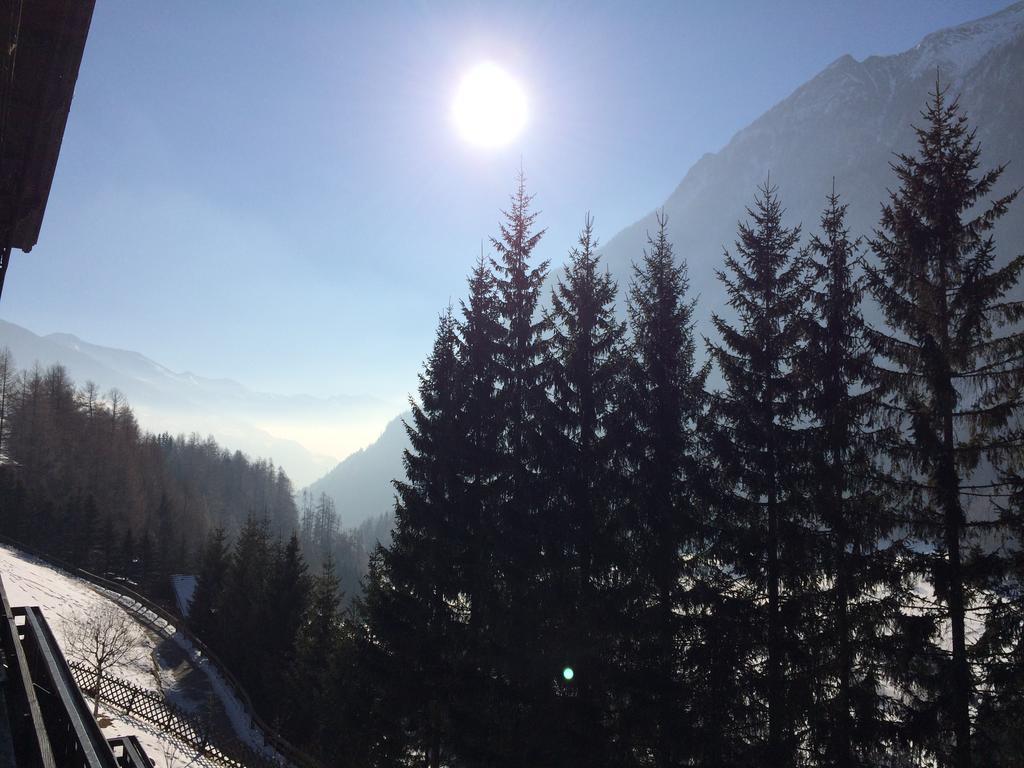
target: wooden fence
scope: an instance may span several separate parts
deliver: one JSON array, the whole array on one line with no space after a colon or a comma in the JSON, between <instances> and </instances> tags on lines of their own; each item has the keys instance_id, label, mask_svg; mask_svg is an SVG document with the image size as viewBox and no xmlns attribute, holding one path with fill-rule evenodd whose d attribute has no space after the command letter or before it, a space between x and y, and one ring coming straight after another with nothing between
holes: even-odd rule
<instances>
[{"instance_id":1,"label":"wooden fence","mask_svg":"<svg viewBox=\"0 0 1024 768\"><path fill-rule=\"evenodd\" d=\"M99 700L124 713L150 722L166 733L173 734L205 756L230 768L279 768L279 764L258 753L231 733L227 733L186 712L157 693L105 673L99 685ZM92 697L96 696L96 671L83 664L71 660L69 666L76 682L83 692Z\"/></svg>"}]
</instances>

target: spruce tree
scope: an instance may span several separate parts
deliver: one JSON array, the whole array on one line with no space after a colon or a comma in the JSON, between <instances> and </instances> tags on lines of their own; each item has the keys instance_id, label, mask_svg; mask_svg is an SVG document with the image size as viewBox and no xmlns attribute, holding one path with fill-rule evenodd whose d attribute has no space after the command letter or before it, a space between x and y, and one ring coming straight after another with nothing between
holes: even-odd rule
<instances>
[{"instance_id":1,"label":"spruce tree","mask_svg":"<svg viewBox=\"0 0 1024 768\"><path fill-rule=\"evenodd\" d=\"M748 695L763 704L765 718L757 718L753 760L780 768L796 764L799 732L810 705L799 658L807 608L803 603L816 573L809 561L807 507L801 480L804 456L798 431L801 385L795 364L804 342L804 306L807 296L806 267L795 251L801 228L785 228L777 188L765 181L748 213L751 223L740 222L735 256L725 253L726 270L718 271L737 319L733 325L715 313L712 322L723 342L709 347L724 380L725 390L715 398L714 407L719 435L717 454L728 482L733 486L723 501L718 520L724 561L742 581L736 588L747 593L748 623L759 636L746 671L752 685Z\"/></svg>"},{"instance_id":2,"label":"spruce tree","mask_svg":"<svg viewBox=\"0 0 1024 768\"><path fill-rule=\"evenodd\" d=\"M334 764L348 768L386 767L407 764L410 758L404 713L393 711L389 703L393 695L389 686L402 683L391 672L389 655L379 642L373 625L367 621L369 604L381 601L376 590L387 587L381 573L384 547L379 545L370 557L363 596L355 598L352 611L341 623L336 666L337 674L332 686L330 704L331 716L336 732L333 737L331 757ZM307 715L297 711L296 716L305 726ZM297 686L296 696L303 697L302 686ZM312 673L318 669L313 660Z\"/></svg>"},{"instance_id":3,"label":"spruce tree","mask_svg":"<svg viewBox=\"0 0 1024 768\"><path fill-rule=\"evenodd\" d=\"M451 726L447 707L454 697L452 656L462 647L461 628L467 621L467 598L459 583L460 564L466 557L455 531L462 505L463 482L458 461L463 451L457 436L461 398L456 324L450 308L440 319L433 350L420 377L419 401L412 401L412 422L405 427L412 446L403 455L407 479L394 482L399 495L395 510L395 526L391 546L381 553L381 567L374 572L376 581L366 601L367 619L382 654L386 657L387 678L382 681L387 696L382 705L403 720L411 751L424 754L426 767L438 768L449 754Z\"/></svg>"},{"instance_id":4,"label":"spruce tree","mask_svg":"<svg viewBox=\"0 0 1024 768\"><path fill-rule=\"evenodd\" d=\"M264 631L259 644L263 654L262 665L265 670L264 675L268 682L267 689L268 694L260 709L265 717L276 716L282 712L284 703L278 694L283 688L288 670L295 662L297 636L301 628L310 598L311 584L297 535L293 534L284 547L278 547L267 589L266 612L264 619Z\"/></svg>"},{"instance_id":5,"label":"spruce tree","mask_svg":"<svg viewBox=\"0 0 1024 768\"><path fill-rule=\"evenodd\" d=\"M226 575L229 565L229 550L223 528L216 528L210 533L204 546L200 561L200 569L195 590L190 601L188 621L191 628L204 642L212 647L219 647L221 640L221 627L219 619L219 609Z\"/></svg>"},{"instance_id":6,"label":"spruce tree","mask_svg":"<svg viewBox=\"0 0 1024 768\"><path fill-rule=\"evenodd\" d=\"M805 383L804 410L809 427L804 433L809 457L808 492L816 510L819 549L813 566L819 570L818 630L808 643L814 660L816 705L812 710L811 737L813 751L819 764L846 767L878 764L885 750L893 747L893 735L885 728L887 702L881 693L884 683L878 672L901 595L896 560L902 549L892 538L893 522L884 482L874 458L885 437L870 419L875 392L872 377L873 358L866 337L862 314L863 280L857 271L859 240L851 240L846 224L847 206L832 189L820 219L821 234L813 235L806 253L814 284L811 291L806 344L799 367Z\"/></svg>"},{"instance_id":7,"label":"spruce tree","mask_svg":"<svg viewBox=\"0 0 1024 768\"><path fill-rule=\"evenodd\" d=\"M611 476L611 440L608 428L622 369L624 325L615 315L616 285L607 271L600 271L592 218L588 215L564 274L552 292L548 322L552 333L549 350L553 400L548 425L551 455L559 460L551 487L553 505L543 521L542 538L547 562L543 570L546 583L544 609L546 640L557 660L574 670L574 680L564 686L555 745L565 750L556 762L599 766L613 759L607 748L606 723L615 704L612 693L618 594L611 576L616 565L615 493L620 489Z\"/></svg>"},{"instance_id":8,"label":"spruce tree","mask_svg":"<svg viewBox=\"0 0 1024 768\"><path fill-rule=\"evenodd\" d=\"M264 636L262 624L267 614L268 583L272 572L271 544L267 521L250 515L238 534L224 578L224 585L218 612L220 630L217 639L220 644L214 647L223 660L237 675L252 697L259 700L263 697L269 682L263 675L264 670L260 663L260 648L251 638Z\"/></svg>"},{"instance_id":9,"label":"spruce tree","mask_svg":"<svg viewBox=\"0 0 1024 768\"><path fill-rule=\"evenodd\" d=\"M333 758L332 749L340 737L335 731L339 713L336 704L338 695L338 657L341 647L342 629L339 608L341 596L332 558L329 553L312 582L308 606L296 637L295 662L291 669L290 684L285 691L290 705L283 708L282 716L289 732L314 757L323 761Z\"/></svg>"},{"instance_id":10,"label":"spruce tree","mask_svg":"<svg viewBox=\"0 0 1024 768\"><path fill-rule=\"evenodd\" d=\"M529 766L543 760L544 745L538 735L548 731L553 684L561 672L554 659L539 646L536 631L541 546L540 535L541 520L550 507L546 483L551 466L545 446L545 414L548 408L545 324L538 311L541 290L547 273L547 262L531 265L532 254L544 231L534 231L537 214L529 209L533 197L526 193L524 174L520 173L517 187L500 228L500 237L490 239L497 256L493 263L496 276L498 315L503 331L497 354L497 384L502 431L497 487L495 568L500 615L492 628L493 656L497 663L493 747L500 765Z\"/></svg>"},{"instance_id":11,"label":"spruce tree","mask_svg":"<svg viewBox=\"0 0 1024 768\"><path fill-rule=\"evenodd\" d=\"M615 435L615 452L629 482L620 492L628 501L622 509L625 519L619 535L618 567L627 580L623 632L626 639L624 697L619 720L624 746L638 756L650 753L656 766L677 765L693 757L696 712L688 703L694 678L687 676L687 656L700 645L695 622L694 586L701 577L693 567L692 555L700 548L707 527L703 431L706 407L705 384L710 368L695 361L694 318L695 300L688 297L689 283L685 263L677 261L667 234L667 217L662 213L641 263L634 266L628 308L631 342Z\"/></svg>"},{"instance_id":12,"label":"spruce tree","mask_svg":"<svg viewBox=\"0 0 1024 768\"><path fill-rule=\"evenodd\" d=\"M459 588L465 594L468 616L454 677L460 689L451 702L453 730L457 741L455 749L466 761L485 763L495 760L494 740L490 737L491 724L501 717L494 710L501 697L497 683L494 635L501 624L500 582L495 578L498 541L499 480L502 469L501 440L503 429L498 388L498 354L503 337L495 279L488 262L481 255L468 280L469 295L461 305L458 354L460 371L462 406L459 413L458 452L463 479L462 506L456 526L452 529L454 550L459 552Z\"/></svg>"},{"instance_id":13,"label":"spruce tree","mask_svg":"<svg viewBox=\"0 0 1024 768\"><path fill-rule=\"evenodd\" d=\"M880 407L903 431L888 453L902 473L902 485L920 501L906 522L921 554L912 565L934 591L934 600L921 600L920 611L934 619L928 652L934 677L912 680L909 693L916 701L915 730L928 721L938 736L928 747L957 768L972 766L972 710L976 703L976 677L967 636L967 619L978 601L984 562L979 558L968 508L994 489L984 470L1006 457L1006 421L1019 411L1022 335L1010 331L1023 315L1021 301L1007 299L1024 269L1024 255L997 268L992 228L1016 196L1015 192L985 203L1004 167L980 172L980 147L959 106L938 83L923 114L924 126L916 129L917 153L899 155L892 167L900 184L883 207L880 226L870 244L877 261L866 270L870 289L889 327L870 331L873 344L882 361L877 372L884 396ZM913 734L920 745L926 734ZM944 649L947 636L952 652Z\"/></svg>"}]
</instances>

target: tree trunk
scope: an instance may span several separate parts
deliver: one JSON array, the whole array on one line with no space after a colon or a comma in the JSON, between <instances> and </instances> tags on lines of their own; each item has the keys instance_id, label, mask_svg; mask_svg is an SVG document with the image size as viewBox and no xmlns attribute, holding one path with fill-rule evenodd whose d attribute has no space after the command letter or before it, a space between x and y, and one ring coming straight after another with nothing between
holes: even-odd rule
<instances>
[{"instance_id":1,"label":"tree trunk","mask_svg":"<svg viewBox=\"0 0 1024 768\"><path fill-rule=\"evenodd\" d=\"M97 668L96 673L96 680L94 696L93 719L98 719L99 715L100 695L102 676L102 668Z\"/></svg>"},{"instance_id":2,"label":"tree trunk","mask_svg":"<svg viewBox=\"0 0 1024 768\"><path fill-rule=\"evenodd\" d=\"M843 507L843 491L846 485L841 450L833 444L831 451L832 508L837 515L836 533L837 573L837 625L839 636L839 688L837 717L834 736L836 768L851 768L853 764L851 737L852 727L850 714L851 696L851 682L853 667L853 645L849 623L849 605L851 589L851 554L847 554L847 545L852 544L846 521L846 511Z\"/></svg>"},{"instance_id":3,"label":"tree trunk","mask_svg":"<svg viewBox=\"0 0 1024 768\"><path fill-rule=\"evenodd\" d=\"M672 608L668 585L663 583L660 588L659 605L660 603L659 655L660 679L656 682L659 690L658 757L658 768L669 768L672 764L672 751L669 738L673 728L679 725L673 721L672 692L672 644L671 614ZM667 564L662 563L662 568Z\"/></svg>"},{"instance_id":4,"label":"tree trunk","mask_svg":"<svg viewBox=\"0 0 1024 768\"><path fill-rule=\"evenodd\" d=\"M776 498L774 490L769 494L768 505L767 576L768 604L768 725L769 729L768 744L768 765L779 768L787 763L783 760L782 737L782 714L784 703L781 656L780 598L778 556L778 526Z\"/></svg>"},{"instance_id":5,"label":"tree trunk","mask_svg":"<svg viewBox=\"0 0 1024 768\"><path fill-rule=\"evenodd\" d=\"M839 652L840 661L839 688L837 721L835 726L836 756L838 768L848 768L852 767L850 708L850 693L852 669L852 654L850 633L848 604L849 600L849 569L845 536L839 538L840 550L837 590L837 619L840 645Z\"/></svg>"},{"instance_id":6,"label":"tree trunk","mask_svg":"<svg viewBox=\"0 0 1024 768\"><path fill-rule=\"evenodd\" d=\"M955 768L971 768L971 745L970 697L971 691L969 662L967 658L965 632L965 605L960 546L963 513L959 503L959 487L952 456L952 417L948 413L945 420L946 451L944 472L940 482L946 542L949 590L948 605L952 639L953 688L953 710L952 715L955 739L954 764Z\"/></svg>"},{"instance_id":7,"label":"tree trunk","mask_svg":"<svg viewBox=\"0 0 1024 768\"><path fill-rule=\"evenodd\" d=\"M936 482L940 495L939 502L943 513L947 554L949 593L948 601L952 638L953 692L952 716L955 736L954 763L955 768L971 768L970 678L965 639L965 606L960 548L963 513L959 500L960 480L957 469L954 418L956 403L956 390L951 371L947 366L936 378L937 411L941 414L943 431ZM951 366L950 348L953 332L947 300L950 265L956 264L956 256L943 250L940 255L938 302L942 359L944 365ZM954 239L944 234L943 241L951 247Z\"/></svg>"}]
</instances>

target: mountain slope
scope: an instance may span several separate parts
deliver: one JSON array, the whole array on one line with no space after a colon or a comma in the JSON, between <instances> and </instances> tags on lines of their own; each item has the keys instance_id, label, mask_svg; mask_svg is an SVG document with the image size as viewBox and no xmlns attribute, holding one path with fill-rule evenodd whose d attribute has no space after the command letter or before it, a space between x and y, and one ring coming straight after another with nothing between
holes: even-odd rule
<instances>
[{"instance_id":1,"label":"mountain slope","mask_svg":"<svg viewBox=\"0 0 1024 768\"><path fill-rule=\"evenodd\" d=\"M768 178L779 187L788 224L803 223L805 235L814 231L834 176L836 189L850 205L848 222L853 233L871 235L888 188L896 183L889 167L894 152L914 152L915 140L911 123L920 122L920 112L938 75L960 99L983 147L982 166L1010 163L997 194L1024 184L1024 52L1024 3L1016 3L996 15L931 34L910 50L893 56L872 56L860 62L848 55L840 58L732 138L720 152L701 157L663 205L677 254L688 260L692 289L702 297L697 311L700 331L707 333L710 311L721 311L726 296L713 271L721 265L723 248L733 249L737 222L745 217L758 185ZM654 211L610 240L603 251L606 262L624 286L631 275L629 264L640 259L648 231L655 231ZM1019 252L1024 239L1024 206L1017 204L1000 224L995 237L1004 255Z\"/></svg>"},{"instance_id":2,"label":"mountain slope","mask_svg":"<svg viewBox=\"0 0 1024 768\"><path fill-rule=\"evenodd\" d=\"M80 387L90 379L105 392L113 387L124 393L144 428L156 432L212 434L222 445L245 452L252 457L269 458L284 468L297 487L310 483L335 464L339 458L369 443L398 408L369 396L320 398L303 395L288 396L255 392L232 380L203 378L190 373L176 373L141 354L92 344L69 334L38 335L15 324L0 320L0 345L9 347L19 368L63 364Z\"/></svg>"},{"instance_id":3,"label":"mountain slope","mask_svg":"<svg viewBox=\"0 0 1024 768\"><path fill-rule=\"evenodd\" d=\"M410 445L402 421L412 418L409 412L391 421L377 440L365 449L352 454L324 476L309 486L308 490L316 497L322 492L334 498L342 525L346 528L354 528L364 521L393 511L395 492L391 481L404 476L402 453Z\"/></svg>"}]
</instances>

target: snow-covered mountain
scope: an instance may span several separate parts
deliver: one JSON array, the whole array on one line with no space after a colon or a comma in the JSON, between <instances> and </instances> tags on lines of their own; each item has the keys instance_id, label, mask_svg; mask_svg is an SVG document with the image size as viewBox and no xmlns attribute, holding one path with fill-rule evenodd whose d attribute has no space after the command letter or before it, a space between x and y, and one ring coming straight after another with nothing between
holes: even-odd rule
<instances>
[{"instance_id":1,"label":"snow-covered mountain","mask_svg":"<svg viewBox=\"0 0 1024 768\"><path fill-rule=\"evenodd\" d=\"M960 101L981 143L983 168L1009 163L996 192L1003 193L1024 184L1024 1L991 16L930 34L911 50L891 56L872 56L860 62L845 54L733 137L721 151L701 157L663 205L677 254L688 261L692 287L701 297L697 312L701 332L710 333L707 321L711 311L721 312L725 294L713 271L721 265L723 248L733 249L738 222L767 176L779 189L788 225L803 223L805 235L817 230L819 216L835 177L836 189L850 206L848 222L853 233L869 235L878 222L881 202L896 183L889 165L895 152L913 153L916 148L912 124L921 122L920 113L938 77ZM653 212L608 241L603 256L623 289L631 276L628 264L639 259L655 220ZM1004 256L1024 251L1024 202L1017 202L995 232L997 245Z\"/></svg>"},{"instance_id":2,"label":"snow-covered mountain","mask_svg":"<svg viewBox=\"0 0 1024 768\"><path fill-rule=\"evenodd\" d=\"M258 457L269 458L284 468L297 488L316 480L344 457L372 442L397 409L395 405L367 396L341 396L322 399L306 395L278 395L253 391L234 381L174 372L141 354L92 344L69 334L60 333L41 336L12 323L0 320L0 345L9 347L19 368L61 363L80 386L90 379L104 391L115 388L124 393L145 430L157 432L212 434L222 446Z\"/></svg>"}]
</instances>

